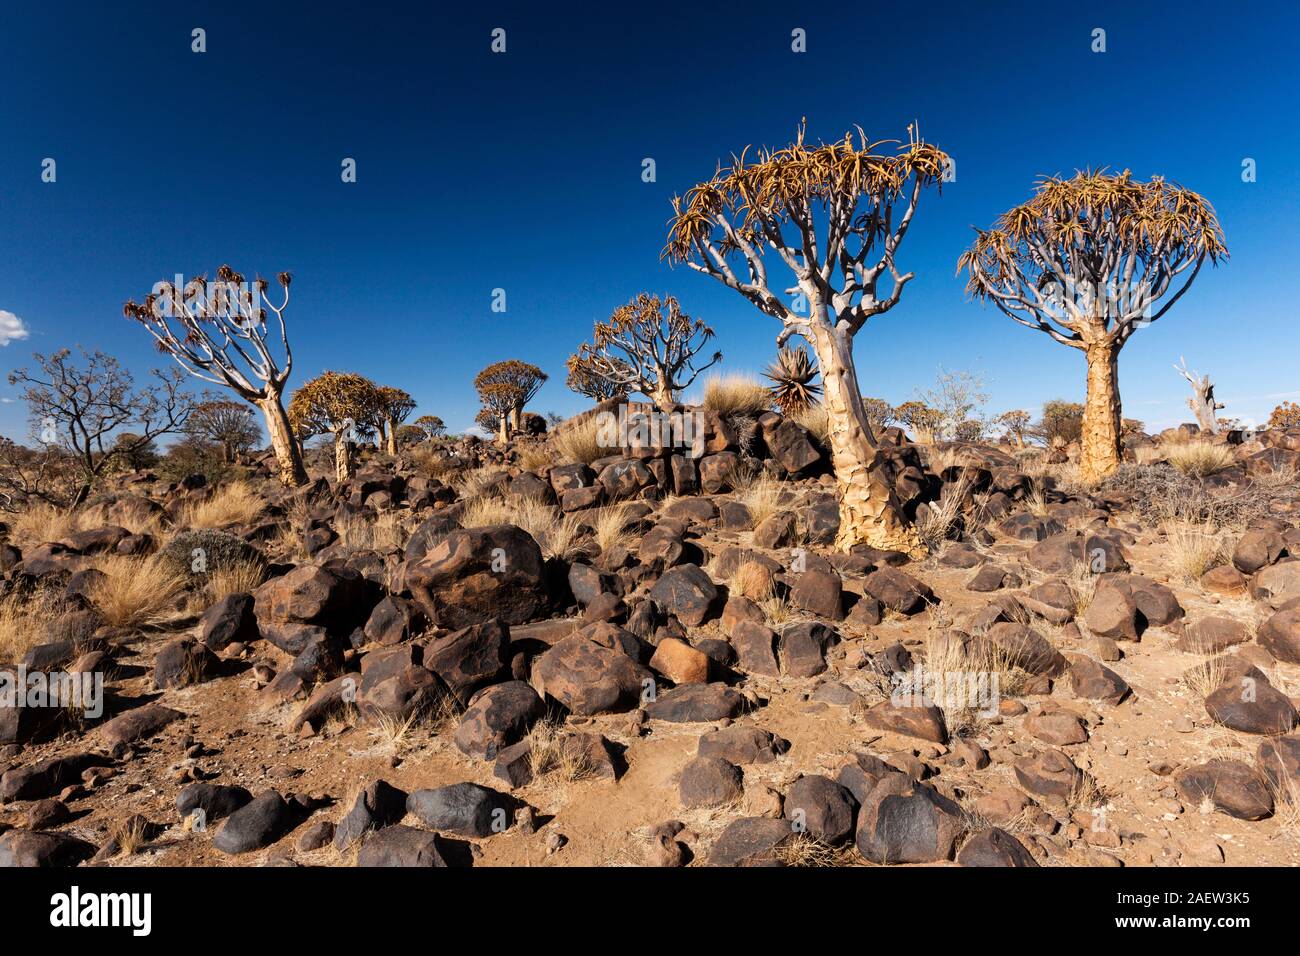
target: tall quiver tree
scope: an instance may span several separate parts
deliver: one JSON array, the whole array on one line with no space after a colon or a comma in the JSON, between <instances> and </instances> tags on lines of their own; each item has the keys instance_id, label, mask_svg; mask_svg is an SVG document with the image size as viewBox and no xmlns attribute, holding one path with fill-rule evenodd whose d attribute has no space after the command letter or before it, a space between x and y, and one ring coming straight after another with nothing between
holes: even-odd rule
<instances>
[{"instance_id":1,"label":"tall quiver tree","mask_svg":"<svg viewBox=\"0 0 1300 956\"><path fill-rule=\"evenodd\" d=\"M474 385L484 406L501 417L500 430L502 442L507 441L512 433L521 429L524 409L549 377L536 366L519 360L512 359L491 364L479 372L474 381Z\"/></svg>"},{"instance_id":2,"label":"tall quiver tree","mask_svg":"<svg viewBox=\"0 0 1300 956\"><path fill-rule=\"evenodd\" d=\"M394 457L397 453L397 427L408 418L416 405L410 394L401 389L389 386L380 386L377 391L379 407L379 418L387 437L387 452Z\"/></svg>"},{"instance_id":3,"label":"tall quiver tree","mask_svg":"<svg viewBox=\"0 0 1300 956\"><path fill-rule=\"evenodd\" d=\"M783 323L776 344L783 346L791 335L801 335L813 346L821 372L840 507L839 547L845 549L860 543L919 555L925 551L919 535L903 513L883 464L883 454L864 409L852 353L853 339L868 319L894 307L913 273L899 273L895 259L925 187L939 183L949 158L940 150L915 138L898 148L850 135L830 144L807 146L802 128L795 143L779 151L761 150L751 163L742 156L673 202L674 211L664 257L709 275L741 294L761 312ZM768 261L782 263L794 276L795 286L778 295L768 280ZM887 293L878 286L885 273L892 284Z\"/></svg>"},{"instance_id":4,"label":"tall quiver tree","mask_svg":"<svg viewBox=\"0 0 1300 956\"><path fill-rule=\"evenodd\" d=\"M284 317L289 301L290 273L280 272L277 279L284 296L278 306L267 296L268 282L258 277L250 286L243 276L224 264L211 284L202 276L180 287L174 282L160 281L142 304L130 299L124 306L124 315L141 323L155 339L160 350L170 355L189 374L204 381L227 387L262 412L278 466L280 480L290 487L308 482L300 445L294 435L282 400L293 364ZM278 337L284 360L275 357L274 341ZM268 324L268 309L275 318L274 327Z\"/></svg>"},{"instance_id":5,"label":"tall quiver tree","mask_svg":"<svg viewBox=\"0 0 1300 956\"><path fill-rule=\"evenodd\" d=\"M355 469L354 447L359 437L377 426L380 410L379 389L368 379L358 374L327 371L304 384L293 393L287 414L296 433L304 439L316 435L332 433L335 447L336 478L340 483L352 477Z\"/></svg>"},{"instance_id":6,"label":"tall quiver tree","mask_svg":"<svg viewBox=\"0 0 1300 956\"><path fill-rule=\"evenodd\" d=\"M605 381L612 395L632 391L647 395L660 410L671 411L680 392L691 385L700 373L723 359L720 351L714 352L708 362L696 366L695 357L715 334L703 321L685 314L674 296L662 299L642 292L632 301L616 310L607 322L595 323L592 343L584 343L567 362L570 382ZM586 394L596 394L589 384Z\"/></svg>"},{"instance_id":7,"label":"tall quiver tree","mask_svg":"<svg viewBox=\"0 0 1300 956\"><path fill-rule=\"evenodd\" d=\"M432 439L445 433L446 427L442 419L435 415L427 414L421 416L415 420L414 424L422 429L427 439Z\"/></svg>"},{"instance_id":8,"label":"tall quiver tree","mask_svg":"<svg viewBox=\"0 0 1300 956\"><path fill-rule=\"evenodd\" d=\"M1093 483L1116 471L1121 460L1122 410L1118 384L1118 354L1135 330L1161 318L1191 285L1207 258L1213 264L1228 256L1223 233L1210 202L1198 194L1158 177L1142 184L1127 170L1118 175L1083 170L1071 178L1049 177L1041 181L1033 198L1003 214L959 259L958 268L969 271L968 292L993 304L1015 321L1085 353L1087 364L1087 388L1081 435L1080 477Z\"/></svg>"}]
</instances>

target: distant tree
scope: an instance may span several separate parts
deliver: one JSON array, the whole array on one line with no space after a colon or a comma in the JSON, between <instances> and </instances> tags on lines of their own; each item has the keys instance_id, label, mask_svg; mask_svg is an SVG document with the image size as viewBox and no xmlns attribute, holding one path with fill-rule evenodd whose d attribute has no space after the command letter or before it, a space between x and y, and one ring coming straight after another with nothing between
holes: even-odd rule
<instances>
[{"instance_id":1,"label":"distant tree","mask_svg":"<svg viewBox=\"0 0 1300 956\"><path fill-rule=\"evenodd\" d=\"M267 295L268 282L258 277L250 286L242 275L223 264L214 283L201 276L178 289L174 283L160 282L142 304L129 300L124 307L125 316L141 323L155 339L160 350L170 355L189 374L204 381L227 387L262 412L280 472L280 481L289 486L305 484L308 479L300 451L282 399L293 366L284 317L289 301L290 274L282 271L277 277L285 295L277 307ZM283 366L275 356L272 340L278 337L283 354ZM268 329L267 309L275 316L277 330Z\"/></svg>"},{"instance_id":2,"label":"distant tree","mask_svg":"<svg viewBox=\"0 0 1300 956\"><path fill-rule=\"evenodd\" d=\"M966 433L971 432L968 423L973 418L982 418L982 410L988 399L985 382L980 374L963 371L949 371L940 367L934 386L930 389L919 392L918 397L921 402L936 413L937 419L933 429L938 439L957 439L957 431L964 428Z\"/></svg>"},{"instance_id":3,"label":"distant tree","mask_svg":"<svg viewBox=\"0 0 1300 956\"><path fill-rule=\"evenodd\" d=\"M406 420L417 405L410 394L401 389L382 385L378 390L378 423L382 434L387 436L387 450L390 455L397 455L397 427Z\"/></svg>"},{"instance_id":4,"label":"distant tree","mask_svg":"<svg viewBox=\"0 0 1300 956\"><path fill-rule=\"evenodd\" d=\"M72 503L82 485L82 472L77 462L64 447L54 444L29 448L0 436L0 510L13 513L24 511L32 502L42 502L58 508L66 508Z\"/></svg>"},{"instance_id":5,"label":"distant tree","mask_svg":"<svg viewBox=\"0 0 1300 956\"><path fill-rule=\"evenodd\" d=\"M426 436L424 430L413 424L411 425L402 425L397 428L396 433L397 441L399 445L411 445L416 444L424 440Z\"/></svg>"},{"instance_id":6,"label":"distant tree","mask_svg":"<svg viewBox=\"0 0 1300 956\"><path fill-rule=\"evenodd\" d=\"M487 432L496 434L503 442L507 440L504 436L506 425L505 417L499 412L485 405L476 415L474 420L476 425Z\"/></svg>"},{"instance_id":7,"label":"distant tree","mask_svg":"<svg viewBox=\"0 0 1300 956\"><path fill-rule=\"evenodd\" d=\"M1290 401L1285 401L1274 408L1267 423L1268 427L1283 430L1295 428L1300 428L1300 404Z\"/></svg>"},{"instance_id":8,"label":"distant tree","mask_svg":"<svg viewBox=\"0 0 1300 956\"><path fill-rule=\"evenodd\" d=\"M912 400L902 403L893 410L893 417L911 431L914 439L919 442L928 444L936 440L942 417L939 412L921 401Z\"/></svg>"},{"instance_id":9,"label":"distant tree","mask_svg":"<svg viewBox=\"0 0 1300 956\"><path fill-rule=\"evenodd\" d=\"M247 451L255 446L261 437L252 409L245 403L220 399L209 399L197 405L188 423L187 432L200 441L215 444L221 448L224 462L228 464L233 463L239 453Z\"/></svg>"},{"instance_id":10,"label":"distant tree","mask_svg":"<svg viewBox=\"0 0 1300 956\"><path fill-rule=\"evenodd\" d=\"M102 352L81 352L86 363L80 367L70 362L71 350L63 349L48 355L34 354L38 369L31 374L24 368L13 370L8 377L9 384L23 386L34 438L43 445L61 447L76 464L81 483L68 503L74 507L85 501L95 484L118 462L150 446L160 436L183 432L196 400L182 389L184 375L174 368L166 373L154 369L152 387L136 390L132 375L114 358ZM116 440L125 428L134 436L129 442Z\"/></svg>"},{"instance_id":11,"label":"distant tree","mask_svg":"<svg viewBox=\"0 0 1300 956\"><path fill-rule=\"evenodd\" d=\"M120 432L115 436L113 444L115 449L121 446L117 464L127 470L140 471L154 467L161 458L156 443L152 440L130 432Z\"/></svg>"},{"instance_id":12,"label":"distant tree","mask_svg":"<svg viewBox=\"0 0 1300 956\"><path fill-rule=\"evenodd\" d=\"M1222 230L1210 203L1198 194L1157 177L1141 184L1126 170L1118 175L1087 171L1068 179L1050 176L1040 183L1035 197L1003 214L992 229L978 232L976 243L959 258L959 267L969 271L968 292L995 305L1016 322L1051 336L1057 342L1083 351L1087 360L1087 391L1081 431L1080 478L1089 483L1113 473L1120 465L1122 408L1118 385L1118 354L1135 330L1161 318L1191 285L1207 258L1213 265L1228 255ZM1152 309L1169 292L1165 303Z\"/></svg>"},{"instance_id":13,"label":"distant tree","mask_svg":"<svg viewBox=\"0 0 1300 956\"><path fill-rule=\"evenodd\" d=\"M1180 364L1173 367L1189 382L1194 394L1187 399L1187 405L1191 410L1201 430L1215 435L1219 430L1219 426L1217 412L1226 406L1216 401L1214 394L1214 387L1209 375L1201 376L1196 372L1187 370L1185 358L1180 357Z\"/></svg>"},{"instance_id":14,"label":"distant tree","mask_svg":"<svg viewBox=\"0 0 1300 956\"><path fill-rule=\"evenodd\" d=\"M1042 407L1042 415L1038 424L1034 430L1037 437L1049 446L1079 442L1082 433L1084 410L1083 404L1057 399L1045 402Z\"/></svg>"},{"instance_id":15,"label":"distant tree","mask_svg":"<svg viewBox=\"0 0 1300 956\"><path fill-rule=\"evenodd\" d=\"M297 434L304 439L318 435L332 434L335 453L336 479L340 482L348 480L355 471L354 446L358 441L376 427L380 411L379 391L372 381L358 374L327 371L300 386L293 394L288 409L289 419Z\"/></svg>"},{"instance_id":16,"label":"distant tree","mask_svg":"<svg viewBox=\"0 0 1300 956\"><path fill-rule=\"evenodd\" d=\"M791 335L800 335L813 346L821 373L832 461L839 491L840 519L836 545L844 551L858 543L920 555L926 550L920 536L903 511L865 411L852 354L853 338L871 317L895 307L913 274L899 272L895 259L925 187L939 183L948 160L945 153L913 136L895 152L861 134L818 146L807 145L801 128L794 143L780 150L761 150L752 163L741 156L673 201L674 212L663 257L684 263L728 286L783 326L776 343L783 346ZM769 255L785 265L795 284L779 283L786 296L777 295L768 279ZM893 287L886 292L877 286L886 270Z\"/></svg>"},{"instance_id":17,"label":"distant tree","mask_svg":"<svg viewBox=\"0 0 1300 956\"><path fill-rule=\"evenodd\" d=\"M479 372L474 381L474 385L485 408L490 408L500 415L500 437L503 442L508 440L512 432L521 429L523 413L526 405L536 394L548 378L536 365L512 359L491 364Z\"/></svg>"},{"instance_id":18,"label":"distant tree","mask_svg":"<svg viewBox=\"0 0 1300 956\"><path fill-rule=\"evenodd\" d=\"M420 428L425 433L426 438L431 439L442 435L446 432L446 428L445 424L441 418L435 415L423 415L415 420L414 425Z\"/></svg>"},{"instance_id":19,"label":"distant tree","mask_svg":"<svg viewBox=\"0 0 1300 956\"><path fill-rule=\"evenodd\" d=\"M953 440L961 442L978 442L983 439L987 426L985 422L979 419L968 419L957 424L952 430Z\"/></svg>"},{"instance_id":20,"label":"distant tree","mask_svg":"<svg viewBox=\"0 0 1300 956\"><path fill-rule=\"evenodd\" d=\"M1005 436L1013 441L1017 447L1023 448L1025 444L1025 435L1032 419L1030 412L1023 410L1011 410L1003 413L994 420L994 424L1001 427Z\"/></svg>"},{"instance_id":21,"label":"distant tree","mask_svg":"<svg viewBox=\"0 0 1300 956\"><path fill-rule=\"evenodd\" d=\"M568 361L570 380L587 381L598 378L605 380L614 392L636 392L648 396L660 410L670 411L676 403L679 393L693 384L699 374L722 359L722 352L715 352L707 363L696 367L695 357L715 334L703 321L687 316L674 296L663 298L643 292L633 300L615 311L607 322L595 323L592 343L584 343Z\"/></svg>"},{"instance_id":22,"label":"distant tree","mask_svg":"<svg viewBox=\"0 0 1300 956\"><path fill-rule=\"evenodd\" d=\"M895 409L887 402L881 399L863 396L862 400L867 419L873 429L873 433L878 434L890 426L891 422L895 420Z\"/></svg>"},{"instance_id":23,"label":"distant tree","mask_svg":"<svg viewBox=\"0 0 1300 956\"><path fill-rule=\"evenodd\" d=\"M631 375L631 367L613 357L609 360L619 372L609 378L596 372L592 363L582 363L576 354L568 359L566 365L568 372L566 380L566 387L575 392L586 396L597 402L606 401L618 395L626 395L627 386L618 384L622 381L627 381Z\"/></svg>"},{"instance_id":24,"label":"distant tree","mask_svg":"<svg viewBox=\"0 0 1300 956\"><path fill-rule=\"evenodd\" d=\"M1125 417L1122 421L1121 429L1123 438L1131 438L1145 433L1145 423L1140 420Z\"/></svg>"},{"instance_id":25,"label":"distant tree","mask_svg":"<svg viewBox=\"0 0 1300 956\"><path fill-rule=\"evenodd\" d=\"M763 374L774 383L770 390L774 403L784 416L798 415L816 404L821 393L821 387L815 383L818 373L817 366L806 350L801 346L793 349L782 347L778 351L776 360L769 365Z\"/></svg>"}]
</instances>

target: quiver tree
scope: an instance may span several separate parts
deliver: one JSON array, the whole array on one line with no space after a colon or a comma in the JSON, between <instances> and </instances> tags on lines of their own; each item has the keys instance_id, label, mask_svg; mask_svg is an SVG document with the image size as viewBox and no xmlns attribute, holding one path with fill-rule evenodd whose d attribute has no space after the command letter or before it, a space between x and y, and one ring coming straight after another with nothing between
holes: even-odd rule
<instances>
[{"instance_id":1,"label":"quiver tree","mask_svg":"<svg viewBox=\"0 0 1300 956\"><path fill-rule=\"evenodd\" d=\"M1223 233L1211 204L1198 194L1157 177L1146 183L1137 182L1127 170L1118 175L1086 171L1067 179L1052 176L1040 181L1035 197L1003 214L959 259L958 268L969 271L968 290L973 296L990 301L1015 321L1085 353L1087 364L1087 386L1081 437L1080 478L1093 483L1117 470L1121 458L1122 413L1117 374L1119 352L1136 329L1162 317L1191 285L1207 258L1213 265L1227 256Z\"/></svg>"},{"instance_id":2,"label":"quiver tree","mask_svg":"<svg viewBox=\"0 0 1300 956\"><path fill-rule=\"evenodd\" d=\"M250 286L242 275L223 264L214 283L201 276L180 287L174 282L160 282L142 304L129 300L124 307L125 316L141 323L155 339L160 350L170 355L189 374L204 381L227 387L262 412L282 481L285 485L300 485L308 481L300 447L294 435L282 400L293 365L284 317L289 301L290 273L280 272L277 278L284 295L278 306L267 295L268 283L259 276ZM284 353L282 362L275 357L274 339ZM273 325L267 322L268 309L276 317Z\"/></svg>"},{"instance_id":3,"label":"quiver tree","mask_svg":"<svg viewBox=\"0 0 1300 956\"><path fill-rule=\"evenodd\" d=\"M224 463L234 463L238 454L252 448L259 440L260 434L251 408L246 404L229 400L211 399L197 405L189 419L186 430L191 437L220 446Z\"/></svg>"},{"instance_id":4,"label":"quiver tree","mask_svg":"<svg viewBox=\"0 0 1300 956\"><path fill-rule=\"evenodd\" d=\"M321 434L332 434L335 448L336 478L339 482L347 481L354 473L354 446L361 436L375 428L380 409L379 389L368 379L358 374L327 371L304 384L293 393L288 410L288 417L298 435L304 439Z\"/></svg>"},{"instance_id":5,"label":"quiver tree","mask_svg":"<svg viewBox=\"0 0 1300 956\"><path fill-rule=\"evenodd\" d=\"M870 318L894 307L913 274L899 272L895 259L925 187L939 182L948 159L942 151L915 138L887 154L884 142L869 142L863 134L816 146L806 145L802 127L794 144L779 150L761 150L751 162L742 155L673 202L674 212L664 256L719 280L783 325L776 344L783 346L791 335L800 335L813 346L821 373L832 458L839 491L840 523L836 545L844 550L858 543L920 555L925 550L919 535L903 513L884 465L884 454L866 417L852 353L853 338ZM794 287L779 283L780 294L768 279L768 262L783 264L793 276ZM878 285L887 272L892 285L887 293Z\"/></svg>"},{"instance_id":6,"label":"quiver tree","mask_svg":"<svg viewBox=\"0 0 1300 956\"><path fill-rule=\"evenodd\" d=\"M569 358L566 363L567 370L566 387L577 393L588 397L599 403L627 393L628 386L619 383L627 380L631 371L631 367L615 358L608 359L617 370L618 374L607 377L597 372L592 363L583 363L577 354Z\"/></svg>"},{"instance_id":7,"label":"quiver tree","mask_svg":"<svg viewBox=\"0 0 1300 956\"><path fill-rule=\"evenodd\" d=\"M478 425L488 431L497 433L499 440L504 444L509 441L511 434L511 414L515 405L517 392L511 387L503 383L490 383L478 387L478 393L483 406L475 420Z\"/></svg>"},{"instance_id":8,"label":"quiver tree","mask_svg":"<svg viewBox=\"0 0 1300 956\"><path fill-rule=\"evenodd\" d=\"M816 404L822 389L814 381L818 374L816 364L802 346L794 349L784 348L779 349L777 359L769 365L763 374L774 383L769 390L778 409L785 415L798 415Z\"/></svg>"},{"instance_id":9,"label":"quiver tree","mask_svg":"<svg viewBox=\"0 0 1300 956\"><path fill-rule=\"evenodd\" d=\"M548 378L536 365L513 359L494 363L481 370L474 380L474 385L485 408L498 415L501 440L507 442L511 433L522 428L524 409Z\"/></svg>"},{"instance_id":10,"label":"quiver tree","mask_svg":"<svg viewBox=\"0 0 1300 956\"><path fill-rule=\"evenodd\" d=\"M914 439L919 442L927 444L934 442L937 438L943 419L942 413L924 402L916 400L910 400L899 405L892 411L892 417L911 431Z\"/></svg>"},{"instance_id":11,"label":"quiver tree","mask_svg":"<svg viewBox=\"0 0 1300 956\"><path fill-rule=\"evenodd\" d=\"M410 394L401 389L388 386L382 386L377 389L378 401L378 422L387 438L387 450L389 455L397 455L397 428L410 414L417 405Z\"/></svg>"},{"instance_id":12,"label":"quiver tree","mask_svg":"<svg viewBox=\"0 0 1300 956\"><path fill-rule=\"evenodd\" d=\"M1000 414L993 423L1001 427L1005 436L1013 441L1018 448L1023 448L1025 444L1025 434L1030 425L1032 417L1029 411L1023 410L1011 410Z\"/></svg>"},{"instance_id":13,"label":"quiver tree","mask_svg":"<svg viewBox=\"0 0 1300 956\"><path fill-rule=\"evenodd\" d=\"M424 415L419 417L414 421L414 425L420 428L427 439L431 439L444 435L446 428L445 424L440 417L433 415Z\"/></svg>"},{"instance_id":14,"label":"quiver tree","mask_svg":"<svg viewBox=\"0 0 1300 956\"><path fill-rule=\"evenodd\" d=\"M1188 382L1192 387L1193 395L1187 399L1187 404L1192 411L1201 430L1216 435L1220 429L1217 412L1226 406L1217 402L1214 395L1214 387L1209 375L1201 376L1195 371L1189 372L1186 366L1185 358L1180 357L1181 364L1173 366Z\"/></svg>"},{"instance_id":15,"label":"quiver tree","mask_svg":"<svg viewBox=\"0 0 1300 956\"><path fill-rule=\"evenodd\" d=\"M571 380L576 376L604 379L613 390L612 394L637 392L647 396L661 410L671 412L681 391L693 384L699 374L722 359L722 353L717 351L702 365L695 365L695 357L715 334L703 321L685 314L674 296L662 299L643 292L633 300L615 311L608 321L595 323L592 343L584 343L567 362Z\"/></svg>"},{"instance_id":16,"label":"quiver tree","mask_svg":"<svg viewBox=\"0 0 1300 956\"><path fill-rule=\"evenodd\" d=\"M28 406L34 440L47 448L58 447L66 453L77 474L77 487L65 504L75 506L84 502L97 482L118 461L130 459L153 448L155 438L184 431L195 404L193 397L181 390L185 377L178 369L151 371L156 384L137 391L132 375L113 357L98 351L83 354L86 363L80 367L70 362L71 351L63 349L48 355L34 354L37 367L33 373L24 368L13 370L7 378L11 385L23 386L23 398Z\"/></svg>"}]
</instances>

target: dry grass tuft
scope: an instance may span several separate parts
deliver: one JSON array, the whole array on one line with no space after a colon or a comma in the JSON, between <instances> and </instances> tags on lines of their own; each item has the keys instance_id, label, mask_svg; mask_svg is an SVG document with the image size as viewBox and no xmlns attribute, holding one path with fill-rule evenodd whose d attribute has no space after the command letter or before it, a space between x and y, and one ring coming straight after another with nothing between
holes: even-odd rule
<instances>
[{"instance_id":1,"label":"dry grass tuft","mask_svg":"<svg viewBox=\"0 0 1300 956\"><path fill-rule=\"evenodd\" d=\"M740 561L730 581L730 590L760 604L773 598L776 592L776 583L775 576L769 568L755 561Z\"/></svg>"},{"instance_id":2,"label":"dry grass tuft","mask_svg":"<svg viewBox=\"0 0 1300 956\"><path fill-rule=\"evenodd\" d=\"M628 527L627 509L621 503L602 507L585 519L593 529L595 541L603 553L619 547L628 547L634 537Z\"/></svg>"},{"instance_id":3,"label":"dry grass tuft","mask_svg":"<svg viewBox=\"0 0 1300 956\"><path fill-rule=\"evenodd\" d=\"M1235 459L1232 451L1228 446L1203 442L1190 442L1183 444L1176 444L1166 450L1164 456L1171 466L1184 475L1191 477L1203 477L1223 470L1233 464Z\"/></svg>"},{"instance_id":4,"label":"dry grass tuft","mask_svg":"<svg viewBox=\"0 0 1300 956\"><path fill-rule=\"evenodd\" d=\"M550 441L561 462L590 464L600 458L619 453L619 447L607 447L600 444L601 432L601 415L593 415L571 426L559 429Z\"/></svg>"},{"instance_id":5,"label":"dry grass tuft","mask_svg":"<svg viewBox=\"0 0 1300 956\"><path fill-rule=\"evenodd\" d=\"M358 514L347 514L339 516L334 523L334 528L342 544L349 548L373 550L384 552L403 548L409 535L398 512L384 512L372 521Z\"/></svg>"},{"instance_id":6,"label":"dry grass tuft","mask_svg":"<svg viewBox=\"0 0 1300 956\"><path fill-rule=\"evenodd\" d=\"M767 474L762 472L748 475L738 480L735 486L735 499L746 506L752 518L752 527L757 527L766 519L782 510L782 502L789 485Z\"/></svg>"},{"instance_id":7,"label":"dry grass tuft","mask_svg":"<svg viewBox=\"0 0 1300 956\"><path fill-rule=\"evenodd\" d=\"M1207 647L1206 652L1211 654L1198 664L1183 672L1180 678L1182 685L1198 700L1203 700L1222 686L1227 678L1227 667L1224 655L1211 653Z\"/></svg>"},{"instance_id":8,"label":"dry grass tuft","mask_svg":"<svg viewBox=\"0 0 1300 956\"><path fill-rule=\"evenodd\" d=\"M540 442L535 442L524 445L519 449L517 459L519 467L527 471L540 472L554 463L554 453L546 443Z\"/></svg>"},{"instance_id":9,"label":"dry grass tuft","mask_svg":"<svg viewBox=\"0 0 1300 956\"><path fill-rule=\"evenodd\" d=\"M829 444L830 430L828 413L823 405L813 405L790 417L794 421L805 429L819 442L823 445Z\"/></svg>"},{"instance_id":10,"label":"dry grass tuft","mask_svg":"<svg viewBox=\"0 0 1300 956\"><path fill-rule=\"evenodd\" d=\"M854 866L857 859L854 846L850 844L838 847L819 842L804 833L798 833L791 839L781 844L776 850L776 859L782 864L789 867L817 868Z\"/></svg>"},{"instance_id":11,"label":"dry grass tuft","mask_svg":"<svg viewBox=\"0 0 1300 956\"><path fill-rule=\"evenodd\" d=\"M88 527L88 513L82 509L72 510L61 509L45 503L36 503L8 518L11 539L23 547L61 540Z\"/></svg>"},{"instance_id":12,"label":"dry grass tuft","mask_svg":"<svg viewBox=\"0 0 1300 956\"><path fill-rule=\"evenodd\" d=\"M0 663L15 663L32 647L45 641L51 623L60 615L55 600L49 592L41 591L29 601L24 601L13 595L0 600Z\"/></svg>"},{"instance_id":13,"label":"dry grass tuft","mask_svg":"<svg viewBox=\"0 0 1300 956\"><path fill-rule=\"evenodd\" d=\"M166 621L177 609L177 604L188 583L185 573L154 558L106 556L97 559L95 566L106 575L93 584L87 595L109 625L118 627L137 628L156 626Z\"/></svg>"},{"instance_id":14,"label":"dry grass tuft","mask_svg":"<svg viewBox=\"0 0 1300 956\"><path fill-rule=\"evenodd\" d=\"M238 562L215 568L207 573L203 590L206 600L205 609L232 594L251 592L266 580L266 565L260 560L251 560Z\"/></svg>"},{"instance_id":15,"label":"dry grass tuft","mask_svg":"<svg viewBox=\"0 0 1300 956\"><path fill-rule=\"evenodd\" d=\"M548 719L536 723L528 735L530 766L534 779L538 780L549 775L557 782L563 784L573 783L592 775L593 768L581 747L565 742L570 737L562 723L556 720Z\"/></svg>"},{"instance_id":16,"label":"dry grass tuft","mask_svg":"<svg viewBox=\"0 0 1300 956\"><path fill-rule=\"evenodd\" d=\"M231 526L251 524L265 508L265 499L245 482L236 481L219 487L208 499L189 505L183 510L179 524L188 529L224 529Z\"/></svg>"},{"instance_id":17,"label":"dry grass tuft","mask_svg":"<svg viewBox=\"0 0 1300 956\"><path fill-rule=\"evenodd\" d=\"M1186 522L1169 522L1165 528L1169 564L1185 583L1194 583L1209 570L1227 560L1231 552L1230 534L1208 522L1197 524Z\"/></svg>"},{"instance_id":18,"label":"dry grass tuft","mask_svg":"<svg viewBox=\"0 0 1300 956\"><path fill-rule=\"evenodd\" d=\"M772 408L772 395L768 389L753 377L739 374L712 376L704 384L701 405L724 416L737 415L757 416Z\"/></svg>"}]
</instances>

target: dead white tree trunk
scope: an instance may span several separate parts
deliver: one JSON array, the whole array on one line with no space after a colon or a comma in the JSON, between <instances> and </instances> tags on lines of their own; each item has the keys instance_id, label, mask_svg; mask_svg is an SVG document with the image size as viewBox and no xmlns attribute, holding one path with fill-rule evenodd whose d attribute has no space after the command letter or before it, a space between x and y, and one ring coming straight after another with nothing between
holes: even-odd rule
<instances>
[{"instance_id":1,"label":"dead white tree trunk","mask_svg":"<svg viewBox=\"0 0 1300 956\"><path fill-rule=\"evenodd\" d=\"M1193 390L1193 396L1187 399L1187 404L1192 411L1201 430L1216 435L1219 429L1217 412L1225 406L1217 402L1214 396L1214 386L1208 375L1201 376L1195 371L1189 372L1186 366L1185 358L1180 357L1181 365L1173 366L1189 383Z\"/></svg>"}]
</instances>

